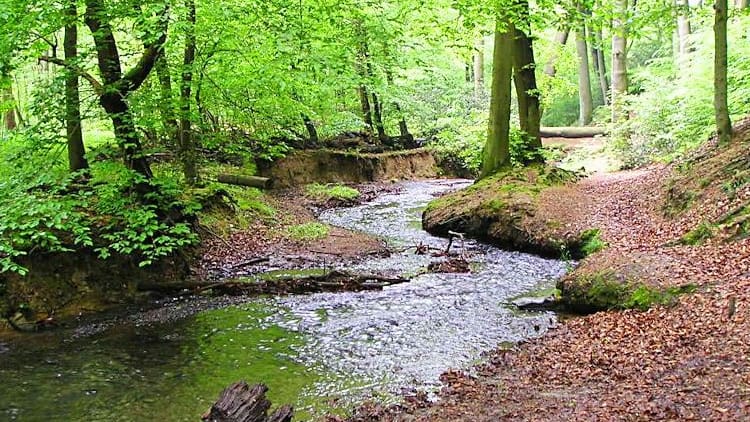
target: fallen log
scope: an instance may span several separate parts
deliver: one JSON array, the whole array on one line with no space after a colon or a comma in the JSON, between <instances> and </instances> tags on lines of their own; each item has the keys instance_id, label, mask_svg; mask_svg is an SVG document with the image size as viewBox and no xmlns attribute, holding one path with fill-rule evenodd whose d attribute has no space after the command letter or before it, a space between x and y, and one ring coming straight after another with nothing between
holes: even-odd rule
<instances>
[{"instance_id":1,"label":"fallen log","mask_svg":"<svg viewBox=\"0 0 750 422\"><path fill-rule=\"evenodd\" d=\"M143 282L137 287L141 291L152 291L167 294L196 294L209 291L217 295L241 296L246 295L275 295L354 291L377 291L391 285L408 282L409 279L398 277L390 277L371 274L358 274L341 271L332 271L323 275L303 277L283 277L265 281L242 281L202 282L190 281L175 283L161 283Z\"/></svg>"},{"instance_id":2,"label":"fallen log","mask_svg":"<svg viewBox=\"0 0 750 422\"><path fill-rule=\"evenodd\" d=\"M293 408L289 405L282 406L269 416L268 411L272 405L265 395L269 388L263 384L258 384L250 386L244 381L240 381L229 386L222 392L219 398L202 417L202 421L219 422L291 422L293 414Z\"/></svg>"},{"instance_id":3,"label":"fallen log","mask_svg":"<svg viewBox=\"0 0 750 422\"><path fill-rule=\"evenodd\" d=\"M268 178L257 176L253 176L230 174L219 174L217 178L218 182L222 183L252 187L263 189L269 189L272 185L272 180Z\"/></svg>"},{"instance_id":4,"label":"fallen log","mask_svg":"<svg viewBox=\"0 0 750 422\"><path fill-rule=\"evenodd\" d=\"M606 134L606 129L599 127L542 127L540 130L540 136L543 138L559 137L560 138L587 138Z\"/></svg>"}]
</instances>

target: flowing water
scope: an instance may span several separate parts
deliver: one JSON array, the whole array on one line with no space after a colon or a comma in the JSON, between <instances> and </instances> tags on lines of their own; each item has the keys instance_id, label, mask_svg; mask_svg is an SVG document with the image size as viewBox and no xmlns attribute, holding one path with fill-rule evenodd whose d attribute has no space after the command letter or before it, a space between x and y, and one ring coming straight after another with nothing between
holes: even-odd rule
<instances>
[{"instance_id":1,"label":"flowing water","mask_svg":"<svg viewBox=\"0 0 750 422\"><path fill-rule=\"evenodd\" d=\"M431 236L420 229L421 210L436 194L466 185L465 181L404 182L400 193L386 195L360 207L330 210L320 217L324 222L381 236L398 252L387 258L373 258L349 270L417 275L410 283L392 286L378 292L318 294L272 298L187 298L168 300L155 309L122 315L70 330L25 339L20 343L0 344L0 420L122 421L196 421L225 386L239 379L269 384L269 398L275 403L292 402L298 410L297 421L312 418L325 412L349 408L364 399L393 400L401 393L422 389L430 391L439 386L438 375L450 368L468 369L487 351L502 343L513 343L541 334L557 321L551 313L521 313L508 306L510 299L534 290L549 288L566 269L562 262L504 251L468 240L454 248L472 262L471 274L431 274L423 272L429 263L443 258L413 253L418 243L444 250L447 241Z\"/></svg>"}]
</instances>

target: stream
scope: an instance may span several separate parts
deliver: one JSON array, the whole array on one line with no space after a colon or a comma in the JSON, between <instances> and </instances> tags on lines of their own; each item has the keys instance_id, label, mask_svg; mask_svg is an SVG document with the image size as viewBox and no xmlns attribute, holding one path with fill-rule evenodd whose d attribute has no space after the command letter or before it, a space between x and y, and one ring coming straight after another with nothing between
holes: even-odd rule
<instances>
[{"instance_id":1,"label":"stream","mask_svg":"<svg viewBox=\"0 0 750 422\"><path fill-rule=\"evenodd\" d=\"M506 252L474 241L454 242L453 251L462 252L472 264L471 274L431 274L424 271L429 263L444 258L414 254L414 246L420 243L444 250L448 241L421 231L421 211L439 193L467 186L467 181L439 180L401 183L401 192L382 196L362 206L325 211L319 219L330 224L381 236L397 251L389 258L374 257L347 269L414 276L413 281L376 292L316 294L265 298L222 298L194 297L165 299L155 309L131 311L76 328L35 335L16 343L0 344L0 420L39 421L197 421L225 386L240 379L268 384L273 404L293 403L297 412L295 420L309 420L328 412L341 412L369 398L387 402L397 400L400 394L418 390L435 391L439 386L438 375L450 368L470 369L483 353L503 344L515 343L542 334L557 322L554 313L522 313L507 304L516 297L550 289L566 269L565 263L519 253Z\"/></svg>"}]
</instances>

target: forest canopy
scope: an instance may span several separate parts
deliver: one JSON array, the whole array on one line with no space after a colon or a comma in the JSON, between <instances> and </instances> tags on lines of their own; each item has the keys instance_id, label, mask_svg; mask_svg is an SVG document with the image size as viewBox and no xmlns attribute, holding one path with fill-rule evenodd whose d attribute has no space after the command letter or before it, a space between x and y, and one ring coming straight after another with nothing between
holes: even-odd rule
<instances>
[{"instance_id":1,"label":"forest canopy","mask_svg":"<svg viewBox=\"0 0 750 422\"><path fill-rule=\"evenodd\" d=\"M191 225L201 207L202 188L210 187L220 166L231 164L252 176L257 164L277 159L297 148L341 147L340 139L360 135L373 151L426 147L464 174L488 174L505 165L520 165L552 158L541 146L539 126L598 125L613 135L609 147L628 166L674 159L701 144L718 127L723 137L731 119L747 115L750 65L746 5L741 1L729 8L694 2L606 0L571 2L400 0L144 1L114 0L56 1L0 0L0 111L4 118L0 140L0 270L24 271L15 258L37 249L50 251L92 247L102 259L114 253L138 255L143 266L198 240Z\"/></svg>"}]
</instances>

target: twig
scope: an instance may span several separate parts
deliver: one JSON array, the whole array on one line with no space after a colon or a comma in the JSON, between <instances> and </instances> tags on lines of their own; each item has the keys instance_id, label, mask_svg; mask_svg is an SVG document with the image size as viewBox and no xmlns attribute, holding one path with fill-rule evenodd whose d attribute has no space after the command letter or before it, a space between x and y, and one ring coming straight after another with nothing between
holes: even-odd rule
<instances>
[{"instance_id":1,"label":"twig","mask_svg":"<svg viewBox=\"0 0 750 422\"><path fill-rule=\"evenodd\" d=\"M261 258L256 258L250 259L234 265L230 268L235 269L244 267L261 263L270 261L270 257L259 257Z\"/></svg>"}]
</instances>

